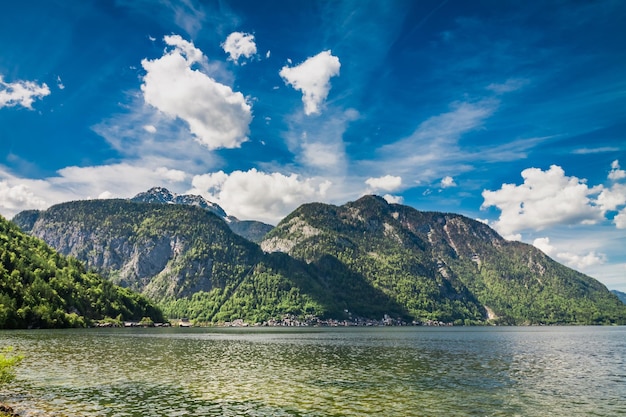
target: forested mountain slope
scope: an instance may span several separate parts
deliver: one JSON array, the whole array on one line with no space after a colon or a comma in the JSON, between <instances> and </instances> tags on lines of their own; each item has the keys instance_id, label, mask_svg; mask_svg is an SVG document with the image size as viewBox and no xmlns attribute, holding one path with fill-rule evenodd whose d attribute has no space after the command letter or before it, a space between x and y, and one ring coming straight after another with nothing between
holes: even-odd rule
<instances>
[{"instance_id":1,"label":"forested mountain slope","mask_svg":"<svg viewBox=\"0 0 626 417\"><path fill-rule=\"evenodd\" d=\"M139 320L144 317L149 317L154 321L163 321L162 313L144 297L115 285L92 272L87 272L80 261L59 254L39 239L26 235L14 225L0 216L0 328L26 328L81 327L87 325L93 320L120 317L124 320Z\"/></svg>"},{"instance_id":2,"label":"forested mountain slope","mask_svg":"<svg viewBox=\"0 0 626 417\"><path fill-rule=\"evenodd\" d=\"M92 200L62 203L38 214L29 232L46 241L62 253L74 256L116 283L141 292L162 304L166 313L174 317L188 317L201 321L225 321L240 318L252 321L261 321L287 314L329 316L341 311L329 293L318 281L316 272L302 262L280 254L265 255L259 246L234 233L221 217L201 207L187 205L138 203L125 200ZM17 218L29 217L29 213L25 213Z\"/></svg>"},{"instance_id":3,"label":"forested mountain slope","mask_svg":"<svg viewBox=\"0 0 626 417\"><path fill-rule=\"evenodd\" d=\"M610 291L617 296L620 301L622 301L622 303L626 304L626 293L620 291L614 290Z\"/></svg>"},{"instance_id":4,"label":"forested mountain slope","mask_svg":"<svg viewBox=\"0 0 626 417\"><path fill-rule=\"evenodd\" d=\"M405 307L413 317L447 320L492 318L495 322L511 324L536 323L597 323L624 322L626 318L624 306L597 280L559 264L534 247L523 243L507 241L486 225L457 214L418 211L408 206L389 204L381 197L367 196L339 207L317 203L304 205L284 219L264 240L261 245L265 251L282 251L313 265L323 264L332 258L365 281Z\"/></svg>"},{"instance_id":5,"label":"forested mountain slope","mask_svg":"<svg viewBox=\"0 0 626 417\"><path fill-rule=\"evenodd\" d=\"M598 281L555 262L533 246L505 240L487 225L456 214L417 211L410 207L388 203L380 197L367 196L341 206L316 203L302 205L268 233L260 246L235 234L222 217L200 207L186 205L137 203L126 200L98 200L64 203L37 214L30 224L32 234L43 239L62 253L73 255L114 282L135 289L160 302L167 314L210 322L243 319L252 323L288 315L338 318L357 317L381 319L385 314L407 320L434 320L469 324L489 321L502 324L563 323L626 323L626 307ZM26 212L17 216L20 223L28 225L32 215Z\"/></svg>"}]
</instances>

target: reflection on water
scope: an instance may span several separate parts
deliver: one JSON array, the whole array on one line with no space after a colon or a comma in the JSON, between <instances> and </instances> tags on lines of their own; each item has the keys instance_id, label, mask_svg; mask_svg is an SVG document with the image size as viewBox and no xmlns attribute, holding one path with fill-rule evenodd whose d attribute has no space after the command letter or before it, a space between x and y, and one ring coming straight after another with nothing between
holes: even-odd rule
<instances>
[{"instance_id":1,"label":"reflection on water","mask_svg":"<svg viewBox=\"0 0 626 417\"><path fill-rule=\"evenodd\" d=\"M26 355L16 383L2 396L25 416L312 416L466 416L553 416L626 415L626 327L551 327L547 328L444 328L290 329L108 329L0 332L0 346L13 345Z\"/></svg>"}]
</instances>

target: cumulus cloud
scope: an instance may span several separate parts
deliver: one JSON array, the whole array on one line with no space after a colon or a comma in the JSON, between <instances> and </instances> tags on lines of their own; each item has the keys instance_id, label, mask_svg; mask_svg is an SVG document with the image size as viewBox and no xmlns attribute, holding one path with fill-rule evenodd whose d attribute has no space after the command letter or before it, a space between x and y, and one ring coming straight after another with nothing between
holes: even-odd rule
<instances>
[{"instance_id":1,"label":"cumulus cloud","mask_svg":"<svg viewBox=\"0 0 626 417\"><path fill-rule=\"evenodd\" d=\"M401 187L402 183L402 178L399 176L385 175L385 176L374 178L369 178L364 182L374 191L380 190L385 191L392 191L396 190Z\"/></svg>"},{"instance_id":2,"label":"cumulus cloud","mask_svg":"<svg viewBox=\"0 0 626 417\"><path fill-rule=\"evenodd\" d=\"M550 244L550 240L549 237L542 237L540 238L536 238L533 242L533 246L534 246L544 252L545 254L550 255L555 251L555 247Z\"/></svg>"},{"instance_id":3,"label":"cumulus cloud","mask_svg":"<svg viewBox=\"0 0 626 417\"><path fill-rule=\"evenodd\" d=\"M607 211L614 211L618 209L622 205L626 204L626 184L614 184L609 188L603 188L597 198L596 203L602 210Z\"/></svg>"},{"instance_id":4,"label":"cumulus cloud","mask_svg":"<svg viewBox=\"0 0 626 417\"><path fill-rule=\"evenodd\" d=\"M199 49L178 35L164 36L164 41L170 48L164 52L162 57L154 60L144 59L142 65L146 72L141 87L145 102L172 118L178 118L186 123L196 140L211 150L222 148L236 148L248 140L249 126L252 119L251 106L240 92L235 92L228 86L220 83L195 67L207 67L207 59Z\"/></svg>"},{"instance_id":5,"label":"cumulus cloud","mask_svg":"<svg viewBox=\"0 0 626 417\"><path fill-rule=\"evenodd\" d=\"M623 209L614 217L613 221L617 228L620 229L626 229L626 208L624 209Z\"/></svg>"},{"instance_id":6,"label":"cumulus cloud","mask_svg":"<svg viewBox=\"0 0 626 417\"><path fill-rule=\"evenodd\" d=\"M227 213L231 214L241 219L255 219L275 224L300 205L306 202L323 200L331 185L330 181L312 178L302 178L296 174L286 175L279 173L267 173L252 169L248 171L235 171L229 174L222 171L195 176L192 181L193 188L189 193L200 194L223 207Z\"/></svg>"},{"instance_id":7,"label":"cumulus cloud","mask_svg":"<svg viewBox=\"0 0 626 417\"><path fill-rule=\"evenodd\" d=\"M446 177L443 177L440 183L441 188L445 188L456 187L457 185L454 180L453 177L449 176L444 176Z\"/></svg>"},{"instance_id":8,"label":"cumulus cloud","mask_svg":"<svg viewBox=\"0 0 626 417\"><path fill-rule=\"evenodd\" d=\"M620 170L620 165L618 160L616 160L612 162L611 166L611 170L608 175L608 178L614 181L615 181L626 178L626 171L621 169Z\"/></svg>"},{"instance_id":9,"label":"cumulus cloud","mask_svg":"<svg viewBox=\"0 0 626 417\"><path fill-rule=\"evenodd\" d=\"M36 99L40 99L50 94L50 90L46 83L38 84L32 81L18 81L11 83L4 82L2 74L0 76L0 108L9 107L21 106L28 109L32 109L32 104Z\"/></svg>"},{"instance_id":10,"label":"cumulus cloud","mask_svg":"<svg viewBox=\"0 0 626 417\"><path fill-rule=\"evenodd\" d=\"M4 180L0 182L0 209L2 213L10 217L20 211L25 207L33 209L41 209L46 207L46 201L36 195L33 191L23 184L11 185L8 181Z\"/></svg>"},{"instance_id":11,"label":"cumulus cloud","mask_svg":"<svg viewBox=\"0 0 626 417\"><path fill-rule=\"evenodd\" d=\"M594 204L595 196L602 190L602 186L589 187L585 180L581 180L576 177L567 177L560 166L552 165L549 170L545 171L535 168L526 169L521 173L524 183L520 185L510 184L503 184L499 190L494 191L484 190L482 194L484 201L481 208L494 207L498 208L501 212L499 219L494 223L494 227L502 234L507 235L526 229L541 230L548 227L560 224L593 224L603 219L604 213L600 207Z\"/></svg>"},{"instance_id":12,"label":"cumulus cloud","mask_svg":"<svg viewBox=\"0 0 626 417\"><path fill-rule=\"evenodd\" d=\"M615 182L608 187L602 185L588 186L587 180L566 176L561 166L552 165L546 172L536 168L525 169L521 174L525 182L521 185L505 184L497 191L484 190L482 194L484 201L481 208L495 207L501 211L500 217L493 225L503 235L516 233L527 229L540 230L557 225L595 224L615 214L613 221L618 228L626 228L626 184ZM620 170L618 162L613 161L611 174Z\"/></svg>"},{"instance_id":13,"label":"cumulus cloud","mask_svg":"<svg viewBox=\"0 0 626 417\"><path fill-rule=\"evenodd\" d=\"M600 265L605 263L607 259L606 255L592 251L587 254L583 255L575 254L568 252L561 252L556 254L556 256L560 261L573 268L579 270L584 270L589 267L597 265Z\"/></svg>"},{"instance_id":14,"label":"cumulus cloud","mask_svg":"<svg viewBox=\"0 0 626 417\"><path fill-rule=\"evenodd\" d=\"M594 250L582 255L566 251L560 251L550 243L550 237L540 237L542 238L537 238L533 241L533 245L548 255L556 257L560 261L573 268L579 270L583 270L592 266L604 264L607 259L606 255L601 253L596 253Z\"/></svg>"},{"instance_id":15,"label":"cumulus cloud","mask_svg":"<svg viewBox=\"0 0 626 417\"><path fill-rule=\"evenodd\" d=\"M320 108L328 96L331 87L330 78L339 74L341 64L338 57L332 55L331 51L327 50L309 58L299 65L292 67L285 66L280 70L279 74L287 85L291 85L295 89L301 91L303 95L302 100L304 104L304 110L306 115L316 114L320 113Z\"/></svg>"},{"instance_id":16,"label":"cumulus cloud","mask_svg":"<svg viewBox=\"0 0 626 417\"><path fill-rule=\"evenodd\" d=\"M382 197L390 204L402 204L404 200L402 196L397 196L389 194L386 194Z\"/></svg>"},{"instance_id":17,"label":"cumulus cloud","mask_svg":"<svg viewBox=\"0 0 626 417\"><path fill-rule=\"evenodd\" d=\"M229 59L238 64L240 57L250 58L257 53L257 48L254 39L254 35L241 32L232 32L221 45L224 51L229 55Z\"/></svg>"}]
</instances>

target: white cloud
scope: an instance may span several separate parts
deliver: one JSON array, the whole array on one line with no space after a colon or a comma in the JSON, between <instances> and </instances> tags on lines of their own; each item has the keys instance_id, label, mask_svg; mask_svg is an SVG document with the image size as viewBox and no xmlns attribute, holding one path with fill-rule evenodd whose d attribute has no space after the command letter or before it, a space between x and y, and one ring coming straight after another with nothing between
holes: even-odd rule
<instances>
[{"instance_id":1,"label":"white cloud","mask_svg":"<svg viewBox=\"0 0 626 417\"><path fill-rule=\"evenodd\" d=\"M499 219L494 223L494 227L502 234L507 235L526 229L541 230L548 227L560 224L593 224L603 219L604 213L601 207L594 204L594 197L602 190L602 186L588 187L585 180L581 180L576 177L566 177L561 167L554 165L547 171L535 168L524 169L521 174L525 182L519 186L512 184L505 184L497 191L484 190L482 194L484 201L481 208L494 207L498 208L501 212Z\"/></svg>"},{"instance_id":2,"label":"white cloud","mask_svg":"<svg viewBox=\"0 0 626 417\"><path fill-rule=\"evenodd\" d=\"M146 71L141 88L146 102L170 117L181 119L188 124L190 131L198 141L211 150L222 148L236 148L248 140L249 126L252 119L251 106L240 92L235 92L229 87L216 81L198 69L191 69L194 65L207 66L207 61L203 53L190 42L184 40L178 35L164 36L165 43L172 48L160 58L152 60L144 59L141 64Z\"/></svg>"},{"instance_id":3,"label":"white cloud","mask_svg":"<svg viewBox=\"0 0 626 417\"><path fill-rule=\"evenodd\" d=\"M609 211L613 211L618 209L622 205L626 204L626 184L614 184L609 188L603 188L599 195L598 195L596 203L602 210Z\"/></svg>"},{"instance_id":4,"label":"white cloud","mask_svg":"<svg viewBox=\"0 0 626 417\"><path fill-rule=\"evenodd\" d=\"M338 57L332 55L329 49L309 58L302 63L294 67L284 66L278 74L282 77L286 84L290 85L295 89L301 91L303 95L302 100L304 104L304 110L306 115L316 114L320 113L320 108L328 96L331 87L330 82L330 78L339 74L341 64Z\"/></svg>"},{"instance_id":5,"label":"white cloud","mask_svg":"<svg viewBox=\"0 0 626 417\"><path fill-rule=\"evenodd\" d=\"M0 183L0 211L7 216L11 217L25 207L33 209L42 209L46 207L46 201L39 197L30 189L26 185L22 184L11 185L7 180L2 180Z\"/></svg>"},{"instance_id":6,"label":"white cloud","mask_svg":"<svg viewBox=\"0 0 626 417\"><path fill-rule=\"evenodd\" d=\"M312 178L301 178L294 173L288 176L278 173L266 173L252 169L248 171L237 171L227 174L222 171L213 173L195 176L192 181L193 188L189 193L200 194L224 208L226 212L242 219L255 219L275 224L300 205L307 202L323 200L331 184L330 181Z\"/></svg>"},{"instance_id":7,"label":"white cloud","mask_svg":"<svg viewBox=\"0 0 626 417\"><path fill-rule=\"evenodd\" d=\"M61 90L65 89L65 85L63 84L61 79L58 75L56 80L57 82L57 87Z\"/></svg>"},{"instance_id":8,"label":"white cloud","mask_svg":"<svg viewBox=\"0 0 626 417\"><path fill-rule=\"evenodd\" d=\"M510 241L522 241L522 235L519 233L514 233L510 234L504 235L502 237L507 240Z\"/></svg>"},{"instance_id":9,"label":"white cloud","mask_svg":"<svg viewBox=\"0 0 626 417\"><path fill-rule=\"evenodd\" d=\"M82 167L73 166L64 168L58 171L57 175L39 180L14 177L0 170L0 213L7 217L11 217L21 211L28 209L44 209L54 204L98 196L98 198L126 198L157 185L167 186L175 191L185 191L181 185L189 176L182 171L152 164L148 161L139 161L136 166L129 163L122 163L109 165Z\"/></svg>"},{"instance_id":10,"label":"white cloud","mask_svg":"<svg viewBox=\"0 0 626 417\"><path fill-rule=\"evenodd\" d=\"M382 197L390 204L402 204L404 200L402 196L397 196L389 194L386 194Z\"/></svg>"},{"instance_id":11,"label":"white cloud","mask_svg":"<svg viewBox=\"0 0 626 417\"><path fill-rule=\"evenodd\" d=\"M450 176L446 176L442 178L440 185L443 188L456 187L457 185L454 180L453 177Z\"/></svg>"},{"instance_id":12,"label":"white cloud","mask_svg":"<svg viewBox=\"0 0 626 417\"><path fill-rule=\"evenodd\" d=\"M558 248L551 244L549 237L534 238L533 245L548 255L554 257L561 262L574 269L579 270L584 270L592 266L601 265L607 261L607 256L602 253L596 253L594 250L582 255L570 252L571 251L559 251Z\"/></svg>"},{"instance_id":13,"label":"white cloud","mask_svg":"<svg viewBox=\"0 0 626 417\"><path fill-rule=\"evenodd\" d=\"M574 154L579 154L583 155L588 154L602 153L611 152L618 152L620 149L617 147L600 147L596 148L580 148L573 151Z\"/></svg>"},{"instance_id":14,"label":"white cloud","mask_svg":"<svg viewBox=\"0 0 626 417\"><path fill-rule=\"evenodd\" d=\"M8 107L21 106L28 109L32 109L32 105L35 99L40 99L50 94L50 90L46 83L40 84L30 81L18 81L11 83L7 83L3 81L3 76L0 74L0 108Z\"/></svg>"},{"instance_id":15,"label":"white cloud","mask_svg":"<svg viewBox=\"0 0 626 417\"><path fill-rule=\"evenodd\" d=\"M100 193L97 198L100 199L110 199L115 198L115 195L112 193L108 191L103 191L105 192Z\"/></svg>"},{"instance_id":16,"label":"white cloud","mask_svg":"<svg viewBox=\"0 0 626 417\"><path fill-rule=\"evenodd\" d=\"M64 168L58 171L59 176L46 179L48 183L55 188L69 190L79 198L91 195L99 195L104 192L109 192L111 196L120 197L128 197L156 185L166 185L175 184L185 179L185 174L181 171L159 166L141 165L133 165L129 163L121 163L108 165L81 167L73 166Z\"/></svg>"},{"instance_id":17,"label":"white cloud","mask_svg":"<svg viewBox=\"0 0 626 417\"><path fill-rule=\"evenodd\" d=\"M529 81L525 79L508 79L504 83L500 84L496 83L491 83L486 89L492 91L497 94L501 94L515 91L520 89L526 85Z\"/></svg>"},{"instance_id":18,"label":"white cloud","mask_svg":"<svg viewBox=\"0 0 626 417\"><path fill-rule=\"evenodd\" d=\"M402 178L399 176L385 175L385 176L374 178L369 178L364 182L374 191L379 190L388 191L392 191L396 190L401 187L402 183Z\"/></svg>"},{"instance_id":19,"label":"white cloud","mask_svg":"<svg viewBox=\"0 0 626 417\"><path fill-rule=\"evenodd\" d=\"M545 254L550 255L555 251L555 247L550 244L550 240L549 237L543 237L534 239L532 245L544 252Z\"/></svg>"},{"instance_id":20,"label":"white cloud","mask_svg":"<svg viewBox=\"0 0 626 417\"><path fill-rule=\"evenodd\" d=\"M587 254L583 255L574 254L569 252L561 252L556 254L556 257L561 261L567 265L575 269L580 270L584 270L592 266L604 264L607 260L606 255L592 251Z\"/></svg>"},{"instance_id":21,"label":"white cloud","mask_svg":"<svg viewBox=\"0 0 626 417\"><path fill-rule=\"evenodd\" d=\"M152 125L144 125L143 128L146 132L151 133L156 133L157 131L156 127Z\"/></svg>"},{"instance_id":22,"label":"white cloud","mask_svg":"<svg viewBox=\"0 0 626 417\"><path fill-rule=\"evenodd\" d=\"M309 166L323 169L326 168L333 168L343 164L344 158L344 150L342 142L334 143L321 143L315 142L311 143L307 142L302 144L302 151L300 158L303 163Z\"/></svg>"},{"instance_id":23,"label":"white cloud","mask_svg":"<svg viewBox=\"0 0 626 417\"><path fill-rule=\"evenodd\" d=\"M613 219L614 223L618 229L626 229L626 208L620 211Z\"/></svg>"},{"instance_id":24,"label":"white cloud","mask_svg":"<svg viewBox=\"0 0 626 417\"><path fill-rule=\"evenodd\" d=\"M164 167L160 167L155 170L157 177L168 181L169 182L183 182L187 178L187 174L184 171L175 169L169 169Z\"/></svg>"},{"instance_id":25,"label":"white cloud","mask_svg":"<svg viewBox=\"0 0 626 417\"><path fill-rule=\"evenodd\" d=\"M614 181L615 181L626 178L626 171L620 169L619 161L617 160L616 160L612 162L611 166L611 170L608 175L608 178Z\"/></svg>"},{"instance_id":26,"label":"white cloud","mask_svg":"<svg viewBox=\"0 0 626 417\"><path fill-rule=\"evenodd\" d=\"M237 64L239 63L239 58L242 57L249 58L253 56L257 53L257 48L254 39L254 35L241 32L233 32L226 38L225 42L221 45L224 51L229 55L229 59L233 61Z\"/></svg>"}]
</instances>

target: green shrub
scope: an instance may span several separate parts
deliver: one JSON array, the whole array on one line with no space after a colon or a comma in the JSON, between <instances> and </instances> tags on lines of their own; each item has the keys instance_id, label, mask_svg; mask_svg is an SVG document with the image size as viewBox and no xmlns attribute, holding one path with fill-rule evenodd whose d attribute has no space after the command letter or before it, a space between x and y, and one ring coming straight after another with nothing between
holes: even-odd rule
<instances>
[{"instance_id":1,"label":"green shrub","mask_svg":"<svg viewBox=\"0 0 626 417\"><path fill-rule=\"evenodd\" d=\"M13 354L14 348L9 346L4 348L0 354L0 386L9 383L14 380L15 376L15 368L23 359L22 355Z\"/></svg>"}]
</instances>

